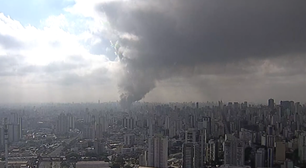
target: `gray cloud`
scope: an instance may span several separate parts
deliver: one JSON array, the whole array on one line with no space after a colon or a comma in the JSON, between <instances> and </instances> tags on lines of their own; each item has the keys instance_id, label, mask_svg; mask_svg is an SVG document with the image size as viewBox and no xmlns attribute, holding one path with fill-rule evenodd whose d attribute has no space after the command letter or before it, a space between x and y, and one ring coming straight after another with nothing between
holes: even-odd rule
<instances>
[{"instance_id":1,"label":"gray cloud","mask_svg":"<svg viewBox=\"0 0 306 168\"><path fill-rule=\"evenodd\" d=\"M121 33L126 33L136 35L140 40L126 39L119 39L119 44L116 48L121 58L121 62L126 70L119 85L121 93L121 101L123 105L127 107L134 101L140 100L150 91L155 87L156 81L173 77L205 74L209 69L212 74L235 72L234 66L230 66L226 71L222 72L214 67L234 64L252 59L255 60L274 59L286 55L303 55L306 51L306 1L280 1L276 0L266 1L249 1L239 0L231 1L163 0L145 1L136 0L127 2L113 2L103 3L96 7L98 10L105 13L113 29ZM240 69L236 69L237 73L241 73ZM202 69L200 72L194 69Z\"/></svg>"},{"instance_id":2,"label":"gray cloud","mask_svg":"<svg viewBox=\"0 0 306 168\"><path fill-rule=\"evenodd\" d=\"M49 73L62 72L76 69L83 66L85 66L87 65L81 62L80 62L77 64L73 63L59 62L53 62L46 65L28 65L24 67L21 67L19 70L20 73L38 73L42 72L45 73Z\"/></svg>"},{"instance_id":3,"label":"gray cloud","mask_svg":"<svg viewBox=\"0 0 306 168\"><path fill-rule=\"evenodd\" d=\"M49 83L53 83L58 84L62 86L76 86L85 87L102 86L100 87L112 85L111 80L111 78L106 74L108 73L106 68L100 68L95 70L90 73L85 75L81 75L74 73L68 72L70 73L57 73L56 76L58 77L53 76L52 79L51 77Z\"/></svg>"},{"instance_id":4,"label":"gray cloud","mask_svg":"<svg viewBox=\"0 0 306 168\"><path fill-rule=\"evenodd\" d=\"M0 54L0 77L7 76L13 76L18 75L17 70L23 60L22 56L15 55L5 56L1 56Z\"/></svg>"},{"instance_id":5,"label":"gray cloud","mask_svg":"<svg viewBox=\"0 0 306 168\"><path fill-rule=\"evenodd\" d=\"M13 37L12 36L4 35L0 34L0 46L2 46L6 49L19 49L23 47L23 44L19 41Z\"/></svg>"}]
</instances>

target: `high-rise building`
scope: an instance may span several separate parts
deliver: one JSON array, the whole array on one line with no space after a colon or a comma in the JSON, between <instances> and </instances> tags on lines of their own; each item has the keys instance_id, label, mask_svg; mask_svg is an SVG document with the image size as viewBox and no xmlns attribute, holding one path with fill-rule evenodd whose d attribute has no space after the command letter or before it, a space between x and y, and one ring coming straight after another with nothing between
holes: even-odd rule
<instances>
[{"instance_id":1,"label":"high-rise building","mask_svg":"<svg viewBox=\"0 0 306 168\"><path fill-rule=\"evenodd\" d=\"M20 133L21 132L20 128L18 124L8 124L8 142L18 142L20 139L21 138Z\"/></svg>"},{"instance_id":2,"label":"high-rise building","mask_svg":"<svg viewBox=\"0 0 306 168\"><path fill-rule=\"evenodd\" d=\"M87 139L93 139L91 140L95 139L96 133L96 129L95 124L88 124L84 125L84 126L82 130L82 138Z\"/></svg>"},{"instance_id":3,"label":"high-rise building","mask_svg":"<svg viewBox=\"0 0 306 168\"><path fill-rule=\"evenodd\" d=\"M272 148L274 147L275 140L275 136L273 135L266 135L266 146Z\"/></svg>"},{"instance_id":4,"label":"high-rise building","mask_svg":"<svg viewBox=\"0 0 306 168\"><path fill-rule=\"evenodd\" d=\"M165 137L161 135L155 135L154 137L150 137L148 140L148 166L154 167L157 168L166 168L168 167L167 163L168 159L168 137Z\"/></svg>"},{"instance_id":5,"label":"high-rise building","mask_svg":"<svg viewBox=\"0 0 306 168\"><path fill-rule=\"evenodd\" d=\"M67 114L68 120L68 125L69 129L74 129L75 127L75 117L70 113Z\"/></svg>"},{"instance_id":6,"label":"high-rise building","mask_svg":"<svg viewBox=\"0 0 306 168\"><path fill-rule=\"evenodd\" d=\"M268 100L268 106L270 109L274 109L274 104L275 106L274 98L273 100L272 98Z\"/></svg>"},{"instance_id":7,"label":"high-rise building","mask_svg":"<svg viewBox=\"0 0 306 168\"><path fill-rule=\"evenodd\" d=\"M274 152L273 148L268 148L267 151L267 167L269 168L273 168L274 160Z\"/></svg>"},{"instance_id":8,"label":"high-rise building","mask_svg":"<svg viewBox=\"0 0 306 168\"><path fill-rule=\"evenodd\" d=\"M0 149L4 149L4 144L5 146L4 141L4 127L2 126L0 126Z\"/></svg>"},{"instance_id":9,"label":"high-rise building","mask_svg":"<svg viewBox=\"0 0 306 168\"><path fill-rule=\"evenodd\" d=\"M256 168L265 167L265 149L263 148L261 148L256 151L255 160L255 166Z\"/></svg>"},{"instance_id":10,"label":"high-rise building","mask_svg":"<svg viewBox=\"0 0 306 168\"><path fill-rule=\"evenodd\" d=\"M193 115L189 115L188 118L189 128L195 128L196 123L195 125L196 122L195 121L195 116Z\"/></svg>"},{"instance_id":11,"label":"high-rise building","mask_svg":"<svg viewBox=\"0 0 306 168\"><path fill-rule=\"evenodd\" d=\"M17 113L12 113L9 115L8 128L8 134L9 140L7 141L12 142L18 142L22 137L22 128L23 124L22 121L22 117Z\"/></svg>"},{"instance_id":12,"label":"high-rise building","mask_svg":"<svg viewBox=\"0 0 306 168\"><path fill-rule=\"evenodd\" d=\"M210 138L211 134L211 117L203 117L203 126L205 130L206 128L207 134Z\"/></svg>"},{"instance_id":13,"label":"high-rise building","mask_svg":"<svg viewBox=\"0 0 306 168\"><path fill-rule=\"evenodd\" d=\"M168 116L165 117L164 128L166 129L170 129L170 117Z\"/></svg>"},{"instance_id":14,"label":"high-rise building","mask_svg":"<svg viewBox=\"0 0 306 168\"><path fill-rule=\"evenodd\" d=\"M199 137L197 141L199 145L200 161L200 167L205 167L205 163L206 149L206 144L207 138L206 129L201 129L203 130L199 130Z\"/></svg>"},{"instance_id":15,"label":"high-rise building","mask_svg":"<svg viewBox=\"0 0 306 168\"><path fill-rule=\"evenodd\" d=\"M293 161L289 160L286 160L282 166L284 167L281 167L281 168L285 167L283 168L294 168L294 166Z\"/></svg>"},{"instance_id":16,"label":"high-rise building","mask_svg":"<svg viewBox=\"0 0 306 168\"><path fill-rule=\"evenodd\" d=\"M300 159L301 162L306 162L306 133L304 132L300 134L298 138L298 155Z\"/></svg>"},{"instance_id":17,"label":"high-rise building","mask_svg":"<svg viewBox=\"0 0 306 168\"><path fill-rule=\"evenodd\" d=\"M240 107L238 102L234 102L234 107L233 107L235 111L237 111L241 108Z\"/></svg>"},{"instance_id":18,"label":"high-rise building","mask_svg":"<svg viewBox=\"0 0 306 168\"><path fill-rule=\"evenodd\" d=\"M200 154L199 145L196 143L184 143L183 146L183 168L200 168Z\"/></svg>"},{"instance_id":19,"label":"high-rise building","mask_svg":"<svg viewBox=\"0 0 306 168\"><path fill-rule=\"evenodd\" d=\"M268 135L274 135L275 131L274 127L272 125L268 125L267 127L267 131L266 131Z\"/></svg>"},{"instance_id":20,"label":"high-rise building","mask_svg":"<svg viewBox=\"0 0 306 168\"><path fill-rule=\"evenodd\" d=\"M134 144L135 142L135 135L133 134L125 134L124 137L124 145L125 145L129 146Z\"/></svg>"},{"instance_id":21,"label":"high-rise building","mask_svg":"<svg viewBox=\"0 0 306 168\"><path fill-rule=\"evenodd\" d=\"M124 117L123 120L123 127L129 129L134 129L135 125L135 123L134 118L130 117Z\"/></svg>"},{"instance_id":22,"label":"high-rise building","mask_svg":"<svg viewBox=\"0 0 306 168\"><path fill-rule=\"evenodd\" d=\"M244 142L238 139L232 135L230 134L226 134L226 139L223 146L224 146L224 164L227 164L237 166L243 166L244 164L244 154L245 146Z\"/></svg>"},{"instance_id":23,"label":"high-rise building","mask_svg":"<svg viewBox=\"0 0 306 168\"><path fill-rule=\"evenodd\" d=\"M218 155L218 142L216 140L212 139L208 141L206 148L206 162L213 162L217 161Z\"/></svg>"},{"instance_id":24,"label":"high-rise building","mask_svg":"<svg viewBox=\"0 0 306 168\"><path fill-rule=\"evenodd\" d=\"M100 139L105 138L103 136L106 131L107 133L108 127L108 122L105 116L101 116L97 118L96 125L96 138L98 139Z\"/></svg>"},{"instance_id":25,"label":"high-rise building","mask_svg":"<svg viewBox=\"0 0 306 168\"><path fill-rule=\"evenodd\" d=\"M185 131L185 143L191 143L189 142L193 143L197 142L197 130L195 129L187 129L189 130Z\"/></svg>"},{"instance_id":26,"label":"high-rise building","mask_svg":"<svg viewBox=\"0 0 306 168\"><path fill-rule=\"evenodd\" d=\"M106 152L105 146L105 142L98 139L97 138L94 142L94 147L95 151L97 154L101 154L105 152Z\"/></svg>"},{"instance_id":27,"label":"high-rise building","mask_svg":"<svg viewBox=\"0 0 306 168\"><path fill-rule=\"evenodd\" d=\"M69 123L67 115L66 115L63 113L62 113L58 116L56 124L56 134L63 135L67 134L69 131Z\"/></svg>"},{"instance_id":28,"label":"high-rise building","mask_svg":"<svg viewBox=\"0 0 306 168\"><path fill-rule=\"evenodd\" d=\"M294 112L294 102L292 101L281 101L280 104L280 114L281 112L280 116L283 117L283 116Z\"/></svg>"},{"instance_id":29,"label":"high-rise building","mask_svg":"<svg viewBox=\"0 0 306 168\"><path fill-rule=\"evenodd\" d=\"M277 142L275 143L276 145L275 160L278 162L283 163L286 159L286 143L284 142Z\"/></svg>"},{"instance_id":30,"label":"high-rise building","mask_svg":"<svg viewBox=\"0 0 306 168\"><path fill-rule=\"evenodd\" d=\"M147 151L143 152L139 157L139 166L143 166L146 167L147 165Z\"/></svg>"}]
</instances>

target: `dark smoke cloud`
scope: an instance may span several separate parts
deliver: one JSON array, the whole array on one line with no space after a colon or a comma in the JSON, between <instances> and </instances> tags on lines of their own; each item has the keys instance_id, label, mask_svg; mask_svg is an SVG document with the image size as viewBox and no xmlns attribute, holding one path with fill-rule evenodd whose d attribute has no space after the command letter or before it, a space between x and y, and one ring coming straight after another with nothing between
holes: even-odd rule
<instances>
[{"instance_id":1,"label":"dark smoke cloud","mask_svg":"<svg viewBox=\"0 0 306 168\"><path fill-rule=\"evenodd\" d=\"M121 102L124 107L128 107L133 102L141 99L154 88L157 81L177 76L192 75L199 75L202 71L196 70L213 65L225 65L231 63L252 59L257 60L275 58L286 55L304 54L306 51L306 1L287 1L283 0L257 1L234 0L230 1L169 0L132 0L121 2L115 1L100 4L97 8L106 15L113 29L120 33L118 37L123 34L127 34L131 37L137 36L137 38L119 38L118 42L120 45L117 49L124 67L125 71L119 85L121 93Z\"/></svg>"}]
</instances>

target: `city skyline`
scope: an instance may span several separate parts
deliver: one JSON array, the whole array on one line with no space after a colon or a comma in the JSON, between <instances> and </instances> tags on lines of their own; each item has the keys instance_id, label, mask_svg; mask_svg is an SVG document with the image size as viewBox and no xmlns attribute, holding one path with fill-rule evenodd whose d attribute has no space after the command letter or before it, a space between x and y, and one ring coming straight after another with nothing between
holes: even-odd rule
<instances>
[{"instance_id":1,"label":"city skyline","mask_svg":"<svg viewBox=\"0 0 306 168\"><path fill-rule=\"evenodd\" d=\"M119 103L93 103L81 104L77 103L63 104L45 104L14 106L0 106L0 150L1 154L0 167L6 167L3 165L13 165L17 167L58 167L66 168L71 167L81 168L85 166L119 168L153 167L159 168L180 167L186 168L190 167L197 168L259 168L263 167L272 168L293 168L293 166L304 168L306 164L306 125L304 121L306 117L306 104L292 101L282 101L278 103L273 99L268 99L265 105L252 105L247 102L218 102L218 104L200 103L169 103L165 104L143 103L136 103L128 110L122 110Z\"/></svg>"},{"instance_id":2,"label":"city skyline","mask_svg":"<svg viewBox=\"0 0 306 168\"><path fill-rule=\"evenodd\" d=\"M305 103L306 69L306 30L306 16L305 1L275 1L263 2L255 1L249 2L238 0L234 2L222 1L218 2L214 1L154 0L143 1L139 0L98 0L87 2L79 0L57 0L52 2L32 0L25 2L14 0L0 2L0 103L83 102L110 102L120 101L123 106L128 107L133 101L160 102L204 102L208 101L241 102L245 101L266 104L268 98L274 98L276 103L282 100L292 100Z\"/></svg>"}]
</instances>

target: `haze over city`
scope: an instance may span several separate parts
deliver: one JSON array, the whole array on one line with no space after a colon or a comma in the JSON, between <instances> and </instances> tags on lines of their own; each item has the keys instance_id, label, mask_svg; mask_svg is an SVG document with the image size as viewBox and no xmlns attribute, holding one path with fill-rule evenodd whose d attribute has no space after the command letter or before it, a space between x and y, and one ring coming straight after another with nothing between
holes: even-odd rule
<instances>
[{"instance_id":1,"label":"haze over city","mask_svg":"<svg viewBox=\"0 0 306 168\"><path fill-rule=\"evenodd\" d=\"M142 0L96 0L92 1L70 0L40 1L34 0L24 1L0 1L0 103L41 102L96 102L121 101L122 105L128 106L135 101L167 102L202 101L247 101L257 103L265 103L268 98L272 97L277 100L292 100L304 102L305 98L306 72L305 66L306 36L306 1L246 1L242 0L226 1Z\"/></svg>"},{"instance_id":2,"label":"haze over city","mask_svg":"<svg viewBox=\"0 0 306 168\"><path fill-rule=\"evenodd\" d=\"M306 168L306 0L300 0L155 0L0 0L0 168L180 168Z\"/></svg>"}]
</instances>

